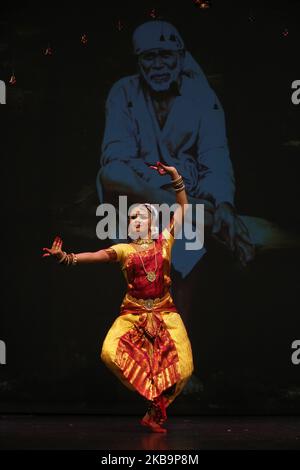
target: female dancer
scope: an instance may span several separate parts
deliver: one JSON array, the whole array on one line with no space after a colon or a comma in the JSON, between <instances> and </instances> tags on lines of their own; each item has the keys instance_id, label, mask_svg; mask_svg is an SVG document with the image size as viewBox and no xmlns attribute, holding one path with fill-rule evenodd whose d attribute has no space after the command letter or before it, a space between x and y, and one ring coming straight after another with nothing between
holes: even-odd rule
<instances>
[{"instance_id":1,"label":"female dancer","mask_svg":"<svg viewBox=\"0 0 300 470\"><path fill-rule=\"evenodd\" d=\"M62 240L56 236L51 249L45 247L43 257L53 256L61 263L67 265L77 265L82 263L119 262L127 283L127 290L120 309L120 314L116 319L105 337L101 352L101 359L126 387L141 394L148 402L148 409L140 423L155 432L163 433L168 430L161 425L167 420L166 408L182 390L193 372L193 360L191 346L186 329L173 301L169 290L171 283L170 275L171 251L175 235L179 230L184 218L188 202L182 177L178 173L175 167L166 166L157 161L157 166L151 166L161 174L170 174L176 195L177 206L169 225L157 236L153 235L153 227L157 220L157 209L150 204L138 204L129 212L129 236L131 235L132 243L120 243L96 252L69 254L62 251Z\"/></svg>"}]
</instances>

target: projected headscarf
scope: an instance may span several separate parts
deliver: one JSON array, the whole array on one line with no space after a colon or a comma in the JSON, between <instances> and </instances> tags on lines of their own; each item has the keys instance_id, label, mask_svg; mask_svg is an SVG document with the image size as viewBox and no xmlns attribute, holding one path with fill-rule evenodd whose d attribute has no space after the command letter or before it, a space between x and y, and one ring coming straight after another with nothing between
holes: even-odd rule
<instances>
[{"instance_id":1,"label":"projected headscarf","mask_svg":"<svg viewBox=\"0 0 300 470\"><path fill-rule=\"evenodd\" d=\"M180 51L184 51L184 43L181 37L175 27L169 23L162 21L150 21L139 26L135 31L133 35L133 42L134 52L138 57L140 71L144 79L151 88L153 90L157 92L163 91L167 91L170 87L172 83L176 82L182 69L184 54L175 54Z\"/></svg>"}]
</instances>

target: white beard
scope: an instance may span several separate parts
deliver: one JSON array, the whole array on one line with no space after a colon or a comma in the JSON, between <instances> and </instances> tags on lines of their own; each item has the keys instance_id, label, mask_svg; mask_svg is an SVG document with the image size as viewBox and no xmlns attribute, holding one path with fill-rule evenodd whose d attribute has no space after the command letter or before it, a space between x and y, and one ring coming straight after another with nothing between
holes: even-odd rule
<instances>
[{"instance_id":1,"label":"white beard","mask_svg":"<svg viewBox=\"0 0 300 470\"><path fill-rule=\"evenodd\" d=\"M168 68L168 70L164 72L160 72L162 73L166 73L170 75L169 79L160 83L159 83L152 79L146 74L145 73L142 67L140 67L140 72L148 85L154 92L164 92L168 91L172 83L177 82L181 69L180 62L178 59L177 65L171 72Z\"/></svg>"}]
</instances>

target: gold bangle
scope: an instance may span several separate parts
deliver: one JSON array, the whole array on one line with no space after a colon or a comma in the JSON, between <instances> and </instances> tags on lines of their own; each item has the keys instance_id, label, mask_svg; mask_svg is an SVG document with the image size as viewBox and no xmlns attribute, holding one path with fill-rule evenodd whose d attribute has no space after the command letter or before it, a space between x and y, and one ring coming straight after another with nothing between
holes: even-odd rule
<instances>
[{"instance_id":1,"label":"gold bangle","mask_svg":"<svg viewBox=\"0 0 300 470\"><path fill-rule=\"evenodd\" d=\"M73 267L74 266L76 265L78 261L77 256L73 253L71 253L71 259L70 263Z\"/></svg>"},{"instance_id":2,"label":"gold bangle","mask_svg":"<svg viewBox=\"0 0 300 470\"><path fill-rule=\"evenodd\" d=\"M185 185L182 186L182 187L175 189L175 192L179 192L185 189Z\"/></svg>"},{"instance_id":3,"label":"gold bangle","mask_svg":"<svg viewBox=\"0 0 300 470\"><path fill-rule=\"evenodd\" d=\"M176 180L171 183L175 184L179 184L179 182L183 180L182 176L180 176L179 179Z\"/></svg>"},{"instance_id":4,"label":"gold bangle","mask_svg":"<svg viewBox=\"0 0 300 470\"><path fill-rule=\"evenodd\" d=\"M178 183L175 185L172 186L175 188L175 189L183 185L184 184L183 179L182 181Z\"/></svg>"},{"instance_id":5,"label":"gold bangle","mask_svg":"<svg viewBox=\"0 0 300 470\"><path fill-rule=\"evenodd\" d=\"M172 181L173 186L177 186L178 185L182 182L183 182L183 179L180 175L180 178L173 182Z\"/></svg>"},{"instance_id":6,"label":"gold bangle","mask_svg":"<svg viewBox=\"0 0 300 470\"><path fill-rule=\"evenodd\" d=\"M66 258L67 254L66 252L63 252L63 256L62 257L58 262L58 264L59 264L63 263Z\"/></svg>"},{"instance_id":7,"label":"gold bangle","mask_svg":"<svg viewBox=\"0 0 300 470\"><path fill-rule=\"evenodd\" d=\"M181 179L182 179L182 177L180 174L177 179L173 180L171 180L172 184L173 184L177 182Z\"/></svg>"},{"instance_id":8,"label":"gold bangle","mask_svg":"<svg viewBox=\"0 0 300 470\"><path fill-rule=\"evenodd\" d=\"M184 183L182 180L181 182L176 185L173 186L174 189L176 189L182 186Z\"/></svg>"},{"instance_id":9,"label":"gold bangle","mask_svg":"<svg viewBox=\"0 0 300 470\"><path fill-rule=\"evenodd\" d=\"M63 256L60 261L57 262L60 264L62 264L68 266L73 266L77 265L78 261L77 255L76 255L73 253L68 254L65 252L63 252Z\"/></svg>"}]
</instances>

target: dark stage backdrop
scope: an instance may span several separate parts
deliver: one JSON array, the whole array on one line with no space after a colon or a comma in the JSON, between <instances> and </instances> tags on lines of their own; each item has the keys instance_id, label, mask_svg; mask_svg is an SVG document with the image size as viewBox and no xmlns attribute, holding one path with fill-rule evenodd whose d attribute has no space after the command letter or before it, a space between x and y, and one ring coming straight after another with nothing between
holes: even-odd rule
<instances>
[{"instance_id":1,"label":"dark stage backdrop","mask_svg":"<svg viewBox=\"0 0 300 470\"><path fill-rule=\"evenodd\" d=\"M292 102L292 83L299 79L299 3L291 0L280 3L211 1L209 8L201 8L191 0L178 2L144 1L135 6L132 1L81 3L67 7L25 3L21 8L11 3L1 15L1 79L6 85L6 104L1 106L1 235L2 289L0 335L0 412L46 412L139 413L145 408L142 398L123 387L100 360L101 345L108 329L118 314L125 287L118 265L79 266L73 269L63 269L41 258L42 247L50 246L55 235L60 234L68 252L92 251L111 245L97 239L95 229L98 219L95 214L98 201L96 181L105 121L105 99L114 81L137 70L131 46L131 34L137 25L158 15L174 24L180 31L187 47L201 66L224 107L229 145L237 182L236 205L239 214L259 217L279 228L283 243L277 248L258 251L256 259L242 270L222 248L216 247L206 256L199 273L197 288L191 300L193 314L187 327L192 341L197 382L173 402L171 413L209 414L244 413L300 413L300 360L299 272L299 212L300 112L299 95ZM85 33L89 42L80 41Z\"/></svg>"}]
</instances>

